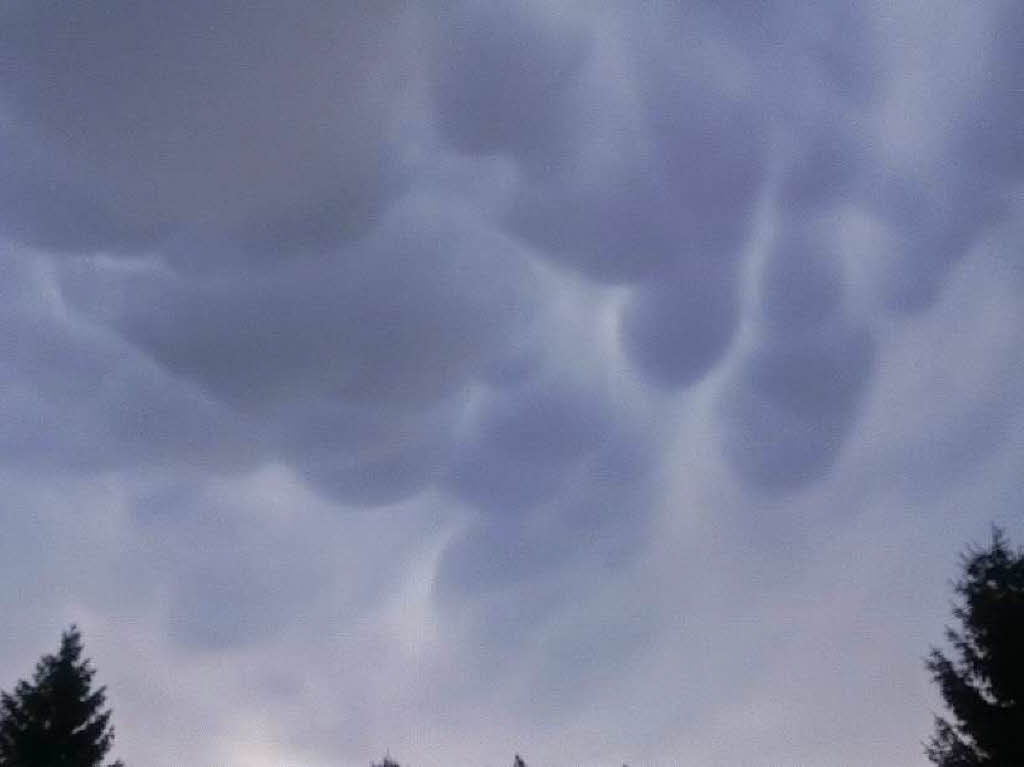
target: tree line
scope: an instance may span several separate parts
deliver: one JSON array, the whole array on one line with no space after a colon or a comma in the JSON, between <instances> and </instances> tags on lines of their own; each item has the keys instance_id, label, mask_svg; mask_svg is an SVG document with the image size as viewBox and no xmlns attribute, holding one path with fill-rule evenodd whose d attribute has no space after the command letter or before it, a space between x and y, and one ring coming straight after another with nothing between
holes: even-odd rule
<instances>
[{"instance_id":1,"label":"tree line","mask_svg":"<svg viewBox=\"0 0 1024 767\"><path fill-rule=\"evenodd\" d=\"M924 746L928 759L939 767L1024 767L1024 549L1013 549L1000 529L995 529L988 547L971 547L961 556L961 578L953 584L955 602L952 611L957 626L947 628L948 653L934 647L925 663L938 687L950 714L935 717L933 736ZM106 705L106 687L93 685L95 670L84 656L81 632L73 625L62 634L58 652L41 657L30 680L19 681L11 692L0 692L0 767L102 767L115 738L111 711ZM401 767L388 754L370 767ZM511 767L527 767L522 757L516 754ZM118 759L105 767L125 767Z\"/></svg>"}]
</instances>

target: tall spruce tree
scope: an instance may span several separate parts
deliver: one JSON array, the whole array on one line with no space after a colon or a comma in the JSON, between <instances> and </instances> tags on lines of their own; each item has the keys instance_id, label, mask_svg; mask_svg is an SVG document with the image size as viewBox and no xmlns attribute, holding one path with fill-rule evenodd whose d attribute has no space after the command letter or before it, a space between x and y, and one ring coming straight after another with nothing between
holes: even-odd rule
<instances>
[{"instance_id":1,"label":"tall spruce tree","mask_svg":"<svg viewBox=\"0 0 1024 767\"><path fill-rule=\"evenodd\" d=\"M1002 531L995 528L990 546L984 549L970 549L963 556L963 575L954 587L958 600L952 613L959 623L959 629L947 628L947 637L955 653L953 661L936 648L931 651L927 664L952 715L952 722L937 716L934 736L925 748L929 759L940 767L1021 767L1024 763L1024 549L1015 551L1010 548Z\"/></svg>"},{"instance_id":2,"label":"tall spruce tree","mask_svg":"<svg viewBox=\"0 0 1024 767\"><path fill-rule=\"evenodd\" d=\"M31 682L19 681L11 695L5 692L0 695L0 767L100 767L113 742L114 733L110 723L111 711L105 708L105 687L92 688L94 671L88 659L82 659L82 644L80 632L74 625L63 634L59 650L56 655L46 655L38 662ZM123 767L120 761L109 767Z\"/></svg>"}]
</instances>

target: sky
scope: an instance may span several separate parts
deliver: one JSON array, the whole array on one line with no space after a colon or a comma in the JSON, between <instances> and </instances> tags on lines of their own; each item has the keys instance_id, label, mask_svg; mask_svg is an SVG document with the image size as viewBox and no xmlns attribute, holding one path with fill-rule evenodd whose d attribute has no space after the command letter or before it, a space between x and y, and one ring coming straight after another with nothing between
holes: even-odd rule
<instances>
[{"instance_id":1,"label":"sky","mask_svg":"<svg viewBox=\"0 0 1024 767\"><path fill-rule=\"evenodd\" d=\"M1017 1L865 0L858 2L322 1L6 0L0 15L0 685L7 690L76 622L114 711L115 754L134 767L361 767L388 752L405 766L508 765L517 751L532 765L916 767L941 703L922 660L942 640L961 551L999 525L1024 543L1024 90L1024 4Z\"/></svg>"}]
</instances>

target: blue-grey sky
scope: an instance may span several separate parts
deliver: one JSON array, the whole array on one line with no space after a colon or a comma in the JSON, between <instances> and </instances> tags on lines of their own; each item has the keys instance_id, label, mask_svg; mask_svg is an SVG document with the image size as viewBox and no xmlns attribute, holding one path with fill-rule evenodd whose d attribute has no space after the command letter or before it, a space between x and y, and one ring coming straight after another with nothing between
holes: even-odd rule
<instances>
[{"instance_id":1,"label":"blue-grey sky","mask_svg":"<svg viewBox=\"0 0 1024 767\"><path fill-rule=\"evenodd\" d=\"M1017 1L867 0L860 2L586 2L579 0L305 2L8 0L0 8L0 663L5 690L76 621L115 709L116 753L139 767L357 767L387 750L412 767L507 764L518 750L534 765L916 767L939 703L921 659L942 637L959 550L999 524L1024 541L1024 5Z\"/></svg>"}]
</instances>

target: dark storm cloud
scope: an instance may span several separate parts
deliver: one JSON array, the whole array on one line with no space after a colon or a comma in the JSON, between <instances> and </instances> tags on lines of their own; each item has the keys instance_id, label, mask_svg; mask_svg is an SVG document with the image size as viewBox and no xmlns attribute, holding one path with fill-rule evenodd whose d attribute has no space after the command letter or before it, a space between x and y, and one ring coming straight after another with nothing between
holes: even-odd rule
<instances>
[{"instance_id":1,"label":"dark storm cloud","mask_svg":"<svg viewBox=\"0 0 1024 767\"><path fill-rule=\"evenodd\" d=\"M257 418L281 455L293 461L323 488L350 502L375 503L400 499L420 489L445 465L451 428L458 415L452 401L481 369L502 358L503 346L519 337L522 318L531 316L535 282L518 245L442 201L414 200L398 204L369 238L328 260L300 261L225 277L156 272L147 276L131 275L115 324L172 375L189 380L230 406Z\"/></svg>"},{"instance_id":2,"label":"dark storm cloud","mask_svg":"<svg viewBox=\"0 0 1024 767\"><path fill-rule=\"evenodd\" d=\"M124 247L187 226L202 224L259 240L336 238L361 227L385 181L381 143L386 110L405 51L395 43L401 19L399 3L309 4L286 9L268 2L240 8L232 2L82 4L71 8L56 2L5 4L0 35L5 66L0 91L4 119L15 126L16 148L49 160L41 164L7 161L27 183L3 196L6 204L0 214L8 231L38 243L70 250Z\"/></svg>"},{"instance_id":3,"label":"dark storm cloud","mask_svg":"<svg viewBox=\"0 0 1024 767\"><path fill-rule=\"evenodd\" d=\"M762 68L773 92L771 99L781 97L794 88L825 88L829 96L852 105L863 105L876 96L884 81L885 73L878 59L876 42L872 36L869 8L863 5L847 4L826 7L810 5L792 0L783 0L771 3L743 4L702 3L703 17L713 32L740 48ZM788 87L780 78L789 78Z\"/></svg>"},{"instance_id":4,"label":"dark storm cloud","mask_svg":"<svg viewBox=\"0 0 1024 767\"><path fill-rule=\"evenodd\" d=\"M723 392L725 450L740 475L764 490L791 490L823 476L834 464L855 421L875 368L876 344L869 330L850 317L846 303L849 281L828 222L809 217L799 222L782 220L758 270L753 310L757 332Z\"/></svg>"},{"instance_id":5,"label":"dark storm cloud","mask_svg":"<svg viewBox=\"0 0 1024 767\"><path fill-rule=\"evenodd\" d=\"M585 30L553 12L529 3L497 4L468 0L437 9L435 37L437 75L432 90L436 118L443 136L459 151L471 154L511 153L533 173L543 174L559 164L572 149L573 135L572 98L591 42Z\"/></svg>"},{"instance_id":6,"label":"dark storm cloud","mask_svg":"<svg viewBox=\"0 0 1024 767\"><path fill-rule=\"evenodd\" d=\"M5 149L0 155L0 174L6 180L0 192L0 217L6 234L20 241L59 251L91 251L116 246L127 249L141 246L157 234L142 227L134 227L120 219L113 205L90 194L87 179L77 176L69 162L23 127L7 124L8 120L0 117L0 139Z\"/></svg>"},{"instance_id":7,"label":"dark storm cloud","mask_svg":"<svg viewBox=\"0 0 1024 767\"><path fill-rule=\"evenodd\" d=\"M745 315L756 329L721 394L725 453L756 488L801 487L833 467L871 381L876 342L844 303L847 281L827 216L849 206L877 219L895 254L878 283L901 307L928 300L989 219L992 192L963 198L974 176L891 171L858 128L832 115L840 103L864 117L881 99L887 79L863 12L829 14L788 2L769 10L701 8L590 15L533 4L460 3L430 17L428 43L413 45L399 5L254 7L241 17L229 3L61 8L52 4L9 5L2 43L14 63L3 79L6 131L14 148L4 219L11 236L58 249L152 253L164 267L120 272L96 264L65 279L67 299L146 373L111 378L109 354L56 333L52 355L93 367L75 381L105 380L111 400L71 433L108 429L111 453L150 444L190 446L198 457L235 449L219 423L240 420L267 454L286 461L331 497L355 504L391 503L438 484L488 515L507 516L507 536L526 535L530 513L570 520L573 494L601 485L587 467L618 440L617 405L592 384L564 384L530 339L552 290L537 288L532 262L539 257L603 282L629 283L616 338L636 373L668 390L701 382L729 352ZM431 179L415 194L397 197L393 180L418 168L393 161L389 115L414 86L399 80L418 65L441 146L427 149L481 164L503 156L516 168L507 205L478 206L471 180L450 178L443 193ZM775 206L776 230L749 307L741 300L757 210L767 200ZM530 544L538 553L563 546L550 529ZM796 146L780 154L779 135L793 134ZM494 561L488 545L464 561ZM482 384L483 400L470 407L467 392ZM20 380L31 373L32 360L21 360Z\"/></svg>"},{"instance_id":8,"label":"dark storm cloud","mask_svg":"<svg viewBox=\"0 0 1024 767\"><path fill-rule=\"evenodd\" d=\"M166 379L156 367L117 337L89 325L62 307L56 288L46 269L25 269L23 260L14 258L6 262L6 273L18 284L17 271L23 271L17 300L5 302L0 342L5 352L0 366L4 394L2 405L5 426L0 444L7 461L81 470L97 470L165 462L178 466L209 465L226 469L252 461L260 451L244 421L224 409L193 387Z\"/></svg>"},{"instance_id":9,"label":"dark storm cloud","mask_svg":"<svg viewBox=\"0 0 1024 767\"><path fill-rule=\"evenodd\" d=\"M554 480L543 470L545 458L527 464L525 456L502 461L506 454L485 453L493 463L471 467L464 476L456 475L456 483L474 480L479 484L466 488L456 485L456 492L473 495L469 498L491 514L477 521L454 545L442 564L439 580L441 596L468 594L490 595L522 582L549 583L558 572L612 569L629 561L646 538L652 519L650 476L654 465L651 433L636 424L608 422L604 414L600 438L576 455L549 456L545 461L552 461L562 470ZM521 470L526 488L506 489L510 484L501 469ZM555 585L553 593L539 601L550 609L563 604L567 595ZM534 610L514 592L509 596L520 609ZM491 480L496 471L505 485Z\"/></svg>"},{"instance_id":10,"label":"dark storm cloud","mask_svg":"<svg viewBox=\"0 0 1024 767\"><path fill-rule=\"evenodd\" d=\"M10 176L4 217L10 236L62 250L157 251L171 269L127 280L118 315L89 295L80 298L170 374L260 421L280 450L324 486L361 500L407 496L444 472L452 439L433 410L471 381L510 364L519 320L535 313L520 291L530 255L510 235L523 237L540 255L602 280L633 282L619 325L621 347L640 373L667 388L687 387L703 379L728 352L742 318L741 280L758 202L773 194L767 184L775 134L791 130L799 145L784 162L776 202L792 263L769 256L757 312L774 337L742 365L757 392L775 356L794 354L815 375L801 336L828 311L837 279L802 232L800 217L851 206L874 218L894 250L877 283L887 299L902 308L928 304L952 266L999 213L998 195L982 181L993 172L968 142L952 145L965 159L963 172L891 171L864 135L828 111L843 102L865 117L884 100L886 76L863 12L831 14L787 2L772 10L702 8L591 15L528 3L501 7L465 2L430 17L429 44L414 45L401 6L278 8L260 4L239 19L229 3L62 9L54 4L15 3L7 7L2 43L12 63L2 83ZM500 222L423 195L417 202L385 202L399 167L385 153L390 118L415 58L426 51L427 100L442 143L466 158L507 156L523 171ZM534 480L517 483L482 449L457 448L456 484L479 501L504 484L508 504L535 503L560 482L554 464L535 460ZM361 418L392 436L387 447L306 448L302 399L344 431ZM1000 92L1017 59L999 52L986 92ZM836 341L854 360L870 360L871 340ZM951 129L954 140L984 131L977 119L965 116ZM836 415L824 455L834 453L848 421ZM780 99L788 66L798 74L792 100ZM837 383L836 402L855 403L850 383ZM853 362L837 381L866 381ZM1006 49L1017 28L1007 10ZM763 413L748 427L753 445Z\"/></svg>"},{"instance_id":11,"label":"dark storm cloud","mask_svg":"<svg viewBox=\"0 0 1024 767\"><path fill-rule=\"evenodd\" d=\"M739 289L736 259L728 256L718 259L709 256L696 258L658 281L634 290L621 318L620 338L624 348L639 369L656 382L672 387L685 386L702 379L727 350L739 323Z\"/></svg>"},{"instance_id":12,"label":"dark storm cloud","mask_svg":"<svg viewBox=\"0 0 1024 767\"><path fill-rule=\"evenodd\" d=\"M768 333L783 337L815 332L841 312L845 284L844 265L821 236L820 227L812 225L789 225L773 242L762 266L757 292L758 319Z\"/></svg>"},{"instance_id":13,"label":"dark storm cloud","mask_svg":"<svg viewBox=\"0 0 1024 767\"><path fill-rule=\"evenodd\" d=\"M968 12L951 6L932 10L918 17L893 13L894 25L879 27L888 45L903 43L907 48L903 67L890 70L888 90L876 100L877 131L861 134L861 160L847 201L876 219L890 238L883 246L877 291L886 307L902 314L923 312L933 305L951 274L990 228L1006 217L1008 195L1022 174L1013 144L1020 139L1011 115L1020 109L1020 99L1006 83L1022 70L1020 56L1008 48L1024 36L1018 9L1012 4L996 3ZM949 19L966 27L961 42L934 33ZM901 62L899 55L889 51L882 57Z\"/></svg>"},{"instance_id":14,"label":"dark storm cloud","mask_svg":"<svg viewBox=\"0 0 1024 767\"><path fill-rule=\"evenodd\" d=\"M809 153L798 152L783 201L797 211L831 181L832 167L868 167L842 128L807 120L813 97L783 110L773 98L748 98L759 61L783 40L783 59L802 63L821 93L844 99L858 77L873 84L877 74L852 67L865 43L860 31L836 50L838 20L785 6L795 35L757 15L725 20L701 11L593 16L528 4L502 7L464 2L430 18L427 98L442 142L466 157L508 156L523 172L497 224L460 191L426 184L420 194L391 201L384 138L400 92L396 78L421 51L393 29L401 14L397 6L342 10L314 5L287 12L261 5L239 22L228 4L68 12L49 5L11 5L4 43L17 63L4 82L10 120L25 145L61 161L18 170L25 189L14 198L37 211L33 188L56 190L87 207L52 221L51 243L71 236L73 221L105 221L87 205L118 211L110 230L137 231L169 268L123 274L97 293L69 287L69 298L98 323L114 328L174 379L254 421L265 444L333 496L357 503L388 502L409 496L444 476L458 496L487 508L528 507L556 496L585 451L595 449L612 404L592 405L586 388L554 405L538 404L537 368L519 368L526 382L503 393L490 423L454 438L462 393L473 380L507 376L537 308L529 260L540 255L599 279L634 283L620 317L619 342L636 371L667 388L687 387L703 379L726 354L740 325L743 264L758 202L765 195L773 125L789 123L818 138ZM810 290L809 304L790 304L786 277L767 270L764 317L783 335L807 318L779 313L823 310ZM11 231L38 242L46 221L11 218ZM775 338L748 368L760 371L791 342ZM826 430L833 454L849 419L838 415ZM84 232L70 251L95 248L105 235ZM791 247L813 266L813 245ZM857 399L838 383L837 402ZM108 241L124 250L141 240ZM804 361L820 352L788 351ZM765 87L778 73L766 68ZM860 18L844 25L862 31Z\"/></svg>"},{"instance_id":15,"label":"dark storm cloud","mask_svg":"<svg viewBox=\"0 0 1024 767\"><path fill-rule=\"evenodd\" d=\"M309 400L279 413L271 425L283 457L302 470L305 476L330 496L349 504L368 505L386 504L406 498L429 485L447 465L452 448L451 423L458 415L451 401L421 411L403 412L382 412L377 409L327 398Z\"/></svg>"},{"instance_id":16,"label":"dark storm cloud","mask_svg":"<svg viewBox=\"0 0 1024 767\"><path fill-rule=\"evenodd\" d=\"M992 24L991 47L985 52L986 72L975 98L986 107L965 110L956 117L954 146L956 151L961 152L984 173L990 174L1004 183L1016 183L1024 174L1024 140L1018 128L1024 118L1024 95L1017 86L1024 72L1024 13L1018 3L1004 2L997 5Z\"/></svg>"},{"instance_id":17,"label":"dark storm cloud","mask_svg":"<svg viewBox=\"0 0 1024 767\"><path fill-rule=\"evenodd\" d=\"M184 391L208 405L179 417L151 395L140 409L164 425L128 424L125 450L167 428L166 441L194 442L196 462L217 469L205 456L231 444L217 424L227 418L247 425L250 467L262 456L285 460L316 487L346 504L381 504L408 498L438 480L485 511L524 506L514 493L535 494L557 522L562 508L608 472L590 467L605 444L613 406L589 387L538 380L536 280L528 250L466 204L462 178L447 182L448 200L430 180L412 197L380 201L390 175L382 149L388 111L398 97L388 77L403 68L388 45L395 8L339 10L317 5L285 13L261 5L240 21L228 5L77 10L11 5L4 45L18 63L4 81L5 104L28 149L56 159L49 163L23 162L5 219L11 236L66 251L106 250L147 259L131 269L97 258L59 268L62 292L89 332L101 335L143 367L158 391ZM520 163L564 154L555 125L572 115L561 103L585 57L584 36L536 9L468 7L453 10L471 33L440 43L443 74L434 93L443 133L460 152L510 153ZM189 569L205 575L181 579L177 604L197 607L183 639L211 632L201 643L231 642L236 635L203 607L202 583L231 594L246 570L233 556L214 572L200 561ZM532 139L510 128L508 107L491 114L475 101L458 117L456 101L466 95L483 98L499 69L534 114ZM475 379L499 392L470 437L453 432ZM492 67L467 67L459 58L474 54L488 28L493 42L481 48ZM547 532L555 549L567 555L572 526L556 525ZM537 58L552 63L558 83L536 84ZM110 361L90 349L84 359L109 379ZM114 389L124 419L133 408L126 392ZM214 525L209 536L213 548L230 535ZM519 462L519 483L498 479ZM209 425L205 433L188 437L191 421ZM523 534L527 524L512 517L512 534ZM537 533L529 548L549 548Z\"/></svg>"},{"instance_id":18,"label":"dark storm cloud","mask_svg":"<svg viewBox=\"0 0 1024 767\"><path fill-rule=\"evenodd\" d=\"M805 120L819 108L812 102L806 115L790 109L783 116L801 138L782 169L775 204L775 230L757 273L752 308L754 339L722 394L725 450L738 472L758 488L778 490L798 488L830 472L855 424L875 372L877 340L860 314L853 273L868 274L873 302L899 314L919 313L932 307L954 272L990 229L1007 215L1006 187L960 139L973 127L977 110L969 107L939 130L941 150L922 143L917 157L889 138L884 122L876 136L856 124L870 125L872 111L898 110L904 72L868 63L867 51L876 50L879 43L865 36L864 25L851 18L853 34L840 48L862 71L847 70L871 87L844 88L845 78L811 48L799 50L829 29L836 33L838 16L819 17L820 23L786 38L793 52L820 69L826 100L848 100L858 120L842 122L830 111L823 119ZM842 243L843 217L852 214L870 222L880 237L861 243ZM947 110L958 101L950 92L912 94L924 114ZM985 89L992 87L1010 58L1002 55L995 76L985 76ZM858 54L850 46L865 46Z\"/></svg>"},{"instance_id":19,"label":"dark storm cloud","mask_svg":"<svg viewBox=\"0 0 1024 767\"><path fill-rule=\"evenodd\" d=\"M664 63L657 68L642 60L632 63L633 76L621 86L629 90L635 126L608 136L587 134L595 129L586 121L579 126L569 171L528 184L512 212L512 225L549 254L596 278L613 282L658 279L681 261L734 261L750 229L752 214L764 174L765 130L756 113L733 100L714 80L700 83L679 76L672 68L708 64L689 61ZM601 111L600 83L586 82L589 109Z\"/></svg>"},{"instance_id":20,"label":"dark storm cloud","mask_svg":"<svg viewBox=\"0 0 1024 767\"><path fill-rule=\"evenodd\" d=\"M515 510L542 502L572 478L574 468L590 452L599 448L608 436L611 412L610 404L584 388L539 381L525 390L496 391L486 403L479 406L468 433L462 437L452 470L451 485L456 494L488 511Z\"/></svg>"},{"instance_id":21,"label":"dark storm cloud","mask_svg":"<svg viewBox=\"0 0 1024 767\"><path fill-rule=\"evenodd\" d=\"M874 367L875 347L871 336L864 330L843 327L806 339L761 346L744 361L736 376L735 389L725 389L724 439L726 451L740 475L760 488L768 490L789 490L821 477L832 467L852 426Z\"/></svg>"},{"instance_id":22,"label":"dark storm cloud","mask_svg":"<svg viewBox=\"0 0 1024 767\"><path fill-rule=\"evenodd\" d=\"M929 322L911 326L897 344L878 359L881 373L903 364L909 371L900 377L889 376L872 397L873 402L859 429L867 430L875 463L869 471L875 478L891 473L929 477L919 492L929 496L940 495L960 482L1016 439L1020 384L1024 369L1021 354L1024 325L1020 313L1021 282L1013 277L1019 257L1020 219L1017 224L1002 228L964 264L932 310ZM893 413L900 413L905 437L887 438Z\"/></svg>"},{"instance_id":23,"label":"dark storm cloud","mask_svg":"<svg viewBox=\"0 0 1024 767\"><path fill-rule=\"evenodd\" d=\"M927 303L999 207L978 160L962 171L890 169L862 125L884 100L888 73L864 11L826 13L792 2L768 9L727 10L715 6L591 14L530 3L501 6L467 2L409 20L402 5L254 7L241 18L229 3L62 9L50 3L9 5L2 43L14 63L2 83L11 176L4 216L10 236L61 250L146 254L163 266L118 272L99 263L63 268L66 299L148 372L110 391L125 402L114 418L100 405L96 421L121 426L123 444L189 445L201 456L233 451L229 430L201 425L238 420L266 454L286 461L328 495L352 504L392 503L438 485L486 513L521 514L549 506L568 519L574 481L617 430L616 405L594 385L563 384L544 347L552 318L542 308L557 290L532 268L539 257L592 279L629 285L618 318L617 341L633 371L664 389L685 389L703 380L726 358L746 317L756 330L721 392L725 453L753 486L797 488L823 476L834 464L871 380L876 341L846 302L848 254L835 253L837 212L853 209L871 220L893 251L874 281L878 291L901 308ZM439 143L417 150L446 159L409 164L389 119L416 112L419 86ZM776 221L750 306L743 301L759 208L768 205ZM499 177L507 189L486 202L478 187ZM85 365L111 367L70 340ZM408 30L427 20L422 39ZM966 118L955 137L975 130Z\"/></svg>"},{"instance_id":24,"label":"dark storm cloud","mask_svg":"<svg viewBox=\"0 0 1024 767\"><path fill-rule=\"evenodd\" d=\"M917 313L931 307L952 269L962 260L984 232L1004 216L1006 209L1002 190L984 182L972 172L950 178L932 170L925 174L881 172L867 172L860 191L860 204L887 229L890 239L880 292L885 305L901 313Z\"/></svg>"},{"instance_id":25,"label":"dark storm cloud","mask_svg":"<svg viewBox=\"0 0 1024 767\"><path fill-rule=\"evenodd\" d=\"M171 371L195 381L243 409L259 409L306 397L329 396L345 401L400 407L428 404L457 389L481 362L497 354L506 335L514 335L518 316L530 314L531 278L519 245L442 201L413 200L398 204L369 238L327 260L296 260L210 279L170 273L131 288L118 326Z\"/></svg>"}]
</instances>

